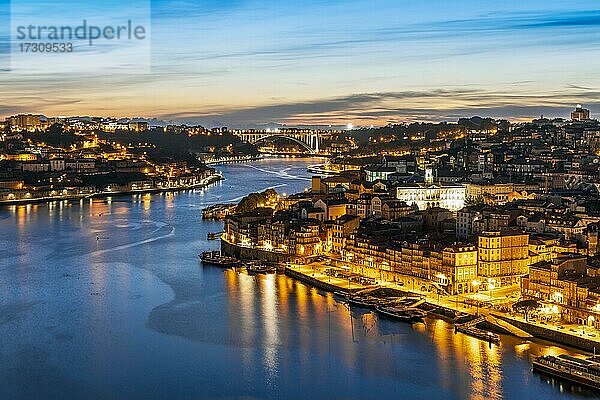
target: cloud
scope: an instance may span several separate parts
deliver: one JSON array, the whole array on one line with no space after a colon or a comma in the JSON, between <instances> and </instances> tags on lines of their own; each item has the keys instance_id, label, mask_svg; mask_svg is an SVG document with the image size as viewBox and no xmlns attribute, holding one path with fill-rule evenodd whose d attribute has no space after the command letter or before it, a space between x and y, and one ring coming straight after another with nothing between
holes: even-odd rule
<instances>
[{"instance_id":1,"label":"cloud","mask_svg":"<svg viewBox=\"0 0 600 400\"><path fill-rule=\"evenodd\" d=\"M417 91L362 93L337 97L279 104L274 104L231 110L219 110L211 112L184 112L165 114L162 118L193 124L199 123L208 126L224 125L234 127L260 126L271 123L293 125L344 125L349 122L360 123L364 125L392 123L411 121L436 121L449 120L476 115L487 117L518 119L537 117L542 114L553 117L565 117L576 103L583 100L593 110L600 112L600 102L595 100L600 96L600 91L577 88L558 90L554 93L506 92L502 93L474 88L456 88Z\"/></svg>"}]
</instances>

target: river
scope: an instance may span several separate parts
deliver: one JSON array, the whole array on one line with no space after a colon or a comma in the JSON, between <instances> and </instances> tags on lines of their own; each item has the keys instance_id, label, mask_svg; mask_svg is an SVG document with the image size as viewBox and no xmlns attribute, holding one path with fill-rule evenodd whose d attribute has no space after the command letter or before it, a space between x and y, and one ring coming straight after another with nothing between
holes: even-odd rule
<instances>
[{"instance_id":1,"label":"river","mask_svg":"<svg viewBox=\"0 0 600 400\"><path fill-rule=\"evenodd\" d=\"M528 358L541 353L565 351L544 342L532 343L504 336L500 346L492 346L461 334L455 334L448 323L434 318L415 326L380 319L370 311L349 310L329 294L309 287L282 275L253 276L200 265L197 254L218 245L205 239L208 232L221 229L222 223L201 221L200 209L212 203L240 200L248 192L273 188L290 194L311 186L306 166L319 161L281 158L218 167L227 179L206 189L169 194L142 195L0 208L0 399L207 399L216 398L279 399L533 399L590 398L594 394L532 374Z\"/></svg>"}]
</instances>

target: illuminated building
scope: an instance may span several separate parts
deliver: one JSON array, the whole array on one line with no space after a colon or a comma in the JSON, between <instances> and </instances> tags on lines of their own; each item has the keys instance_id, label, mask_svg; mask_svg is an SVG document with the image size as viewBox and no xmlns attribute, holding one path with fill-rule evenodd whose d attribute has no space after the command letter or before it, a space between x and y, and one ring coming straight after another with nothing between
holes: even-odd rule
<instances>
[{"instance_id":1,"label":"illuminated building","mask_svg":"<svg viewBox=\"0 0 600 400\"><path fill-rule=\"evenodd\" d=\"M571 119L574 121L585 121L590 120L590 110L582 108L582 106L578 104L576 108L571 114Z\"/></svg>"},{"instance_id":2,"label":"illuminated building","mask_svg":"<svg viewBox=\"0 0 600 400\"><path fill-rule=\"evenodd\" d=\"M508 231L485 232L478 237L478 275L486 282L493 282L493 286L501 286L519 283L520 277L528 273L529 249L529 235L519 231Z\"/></svg>"},{"instance_id":3,"label":"illuminated building","mask_svg":"<svg viewBox=\"0 0 600 400\"><path fill-rule=\"evenodd\" d=\"M431 207L440 207L455 212L459 210L465 206L466 189L463 185L455 184L442 184L438 183L424 184L419 183L415 184L405 184L401 185L396 188L396 198L410 205L416 204L421 211Z\"/></svg>"},{"instance_id":4,"label":"illuminated building","mask_svg":"<svg viewBox=\"0 0 600 400\"><path fill-rule=\"evenodd\" d=\"M473 292L477 289L472 283L477 279L477 250L475 246L461 245L454 245L446 247L440 251L432 251L430 260L431 268L430 279L443 287L450 294L459 294Z\"/></svg>"}]
</instances>

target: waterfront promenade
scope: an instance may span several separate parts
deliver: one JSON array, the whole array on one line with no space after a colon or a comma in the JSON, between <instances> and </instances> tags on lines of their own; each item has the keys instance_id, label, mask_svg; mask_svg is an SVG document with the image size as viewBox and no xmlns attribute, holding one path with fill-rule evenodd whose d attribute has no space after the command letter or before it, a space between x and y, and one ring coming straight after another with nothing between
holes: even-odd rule
<instances>
[{"instance_id":1,"label":"waterfront promenade","mask_svg":"<svg viewBox=\"0 0 600 400\"><path fill-rule=\"evenodd\" d=\"M104 198L112 196L123 196L141 194L164 193L195 189L206 187L223 179L223 177L220 173L216 172L193 184L180 184L169 186L156 187L136 189L128 188L122 190L100 191L80 193L76 190L62 195L52 195L40 197L35 196L18 199L4 200L0 200L0 205L21 205L50 202L54 201L75 200L94 198Z\"/></svg>"},{"instance_id":2,"label":"waterfront promenade","mask_svg":"<svg viewBox=\"0 0 600 400\"><path fill-rule=\"evenodd\" d=\"M335 260L331 260L326 263L320 262L315 262L304 264L296 264L290 263L286 268L286 274L294 278L321 289L333 292L353 292L376 287L390 288L404 292L410 295L422 297L430 307L435 311L431 314L446 318L448 314L455 314L464 313L486 317L485 327L505 334L509 334L524 339L528 339L534 337L594 353L600 349L600 332L593 328L570 324L555 324L528 320L516 313L503 312L494 308L493 303L511 298L511 289L497 293L494 297L481 293L465 296L445 296L404 287L391 282L379 281L374 284L362 284L343 278L335 277L325 271L335 265ZM476 299L481 303L475 306L472 299Z\"/></svg>"}]
</instances>

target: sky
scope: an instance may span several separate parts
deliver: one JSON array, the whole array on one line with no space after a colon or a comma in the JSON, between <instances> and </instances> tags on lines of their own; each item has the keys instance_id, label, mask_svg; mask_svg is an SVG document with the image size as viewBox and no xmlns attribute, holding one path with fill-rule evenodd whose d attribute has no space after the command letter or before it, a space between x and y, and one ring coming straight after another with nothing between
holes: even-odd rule
<instances>
[{"instance_id":1,"label":"sky","mask_svg":"<svg viewBox=\"0 0 600 400\"><path fill-rule=\"evenodd\" d=\"M382 125L401 122L453 120L474 115L521 120L544 116L566 118L577 102L600 114L600 9L597 0L529 0L525 1L489 0L368 1L316 0L292 1L225 0L207 1L175 0L114 0L78 1L0 0L0 54L0 101L0 117L25 112L53 115L93 115L151 118L209 126L252 127L270 124L355 126ZM77 60L61 59L73 69L52 68L49 57L35 62L36 68L28 71L15 52L14 26L17 20L58 20L66 15L79 22L83 16L100 23L127 16L148 25L145 47L136 47L123 41L81 47ZM7 64L6 49L13 43L12 63ZM6 19L10 13L13 27Z\"/></svg>"}]
</instances>

